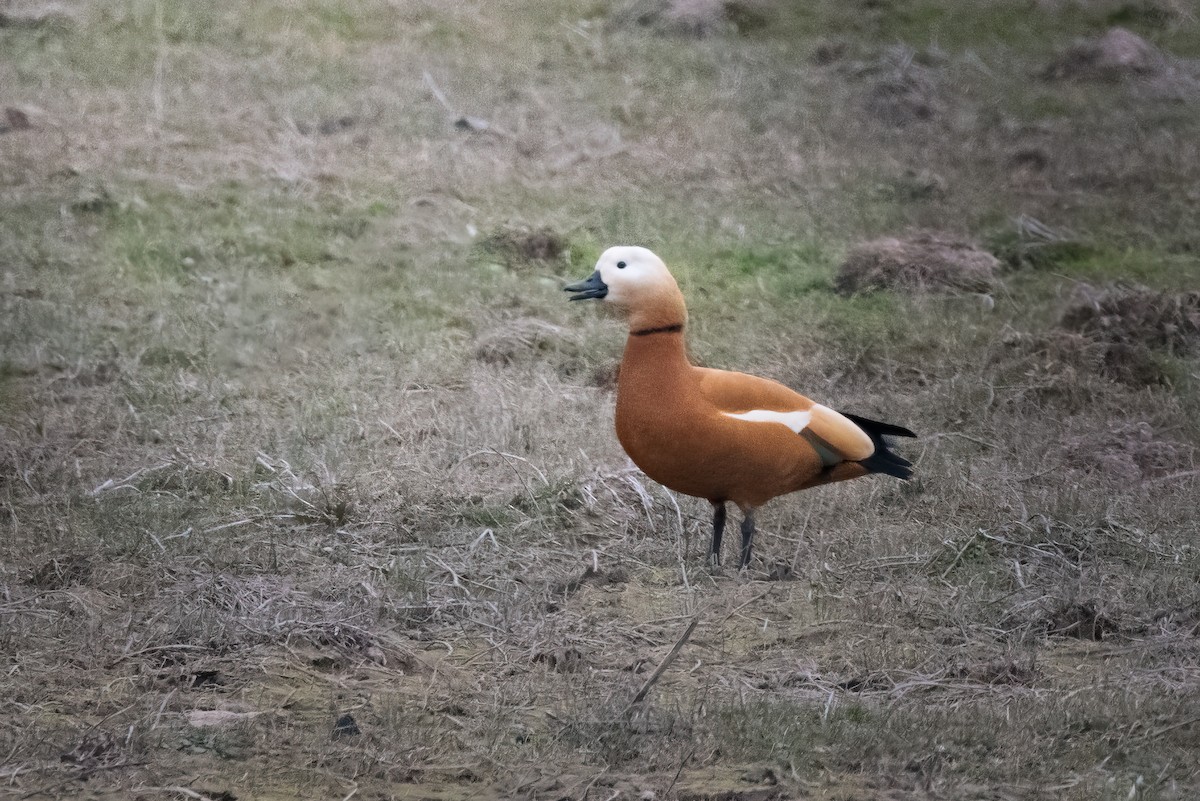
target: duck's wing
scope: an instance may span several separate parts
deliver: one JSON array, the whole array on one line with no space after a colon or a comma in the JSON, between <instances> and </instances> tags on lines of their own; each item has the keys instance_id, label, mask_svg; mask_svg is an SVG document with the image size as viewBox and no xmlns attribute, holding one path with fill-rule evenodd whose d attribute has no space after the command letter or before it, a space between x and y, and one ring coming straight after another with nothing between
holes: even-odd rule
<instances>
[{"instance_id":1,"label":"duck's wing","mask_svg":"<svg viewBox=\"0 0 1200 801\"><path fill-rule=\"evenodd\" d=\"M872 437L860 426L843 414L817 403L775 381L747 374L696 367L699 389L704 399L727 417L761 424L783 424L809 441L817 451L826 465L832 465L845 461L859 461L870 457L877 451Z\"/></svg>"}]
</instances>

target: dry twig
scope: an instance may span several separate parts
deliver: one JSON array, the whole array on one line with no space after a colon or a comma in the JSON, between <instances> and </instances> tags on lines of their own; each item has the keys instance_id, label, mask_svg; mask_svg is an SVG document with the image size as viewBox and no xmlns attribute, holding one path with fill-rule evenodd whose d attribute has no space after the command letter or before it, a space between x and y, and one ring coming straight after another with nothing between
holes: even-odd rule
<instances>
[{"instance_id":1,"label":"dry twig","mask_svg":"<svg viewBox=\"0 0 1200 801\"><path fill-rule=\"evenodd\" d=\"M659 665L634 696L626 710L626 715L639 703L644 699L649 691L676 658L682 648L690 638L701 619L701 615L697 614L691 621L688 626Z\"/></svg>"}]
</instances>

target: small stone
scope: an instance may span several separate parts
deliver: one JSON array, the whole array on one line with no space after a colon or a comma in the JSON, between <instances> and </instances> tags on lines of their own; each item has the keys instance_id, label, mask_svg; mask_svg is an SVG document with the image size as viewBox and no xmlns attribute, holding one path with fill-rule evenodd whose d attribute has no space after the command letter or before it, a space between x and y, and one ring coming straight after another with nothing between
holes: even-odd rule
<instances>
[{"instance_id":1,"label":"small stone","mask_svg":"<svg viewBox=\"0 0 1200 801\"><path fill-rule=\"evenodd\" d=\"M771 767L758 767L747 770L742 774L741 779L743 782L773 786L778 783L778 778Z\"/></svg>"},{"instance_id":2,"label":"small stone","mask_svg":"<svg viewBox=\"0 0 1200 801\"><path fill-rule=\"evenodd\" d=\"M361 735L361 731L353 717L348 714L343 714L337 720L333 729L332 736L333 740Z\"/></svg>"}]
</instances>

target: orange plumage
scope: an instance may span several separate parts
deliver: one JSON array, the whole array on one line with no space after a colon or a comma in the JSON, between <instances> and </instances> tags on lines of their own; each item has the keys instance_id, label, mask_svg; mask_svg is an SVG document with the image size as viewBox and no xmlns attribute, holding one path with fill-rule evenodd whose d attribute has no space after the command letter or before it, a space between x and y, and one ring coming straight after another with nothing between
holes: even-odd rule
<instances>
[{"instance_id":1,"label":"orange plumage","mask_svg":"<svg viewBox=\"0 0 1200 801\"><path fill-rule=\"evenodd\" d=\"M912 464L890 451L882 436L916 436L906 429L837 412L814 402L777 382L745 374L697 367L688 362L683 338L687 309L674 278L657 256L645 248L622 246L604 251L591 278L567 286L573 300L600 299L619 308L629 320L629 335L620 367L615 421L618 438L628 455L649 477L675 491L709 500L714 508L711 560L718 564L727 501L735 503L743 513L740 567L746 567L750 558L756 508L781 494L880 472L907 480Z\"/></svg>"}]
</instances>

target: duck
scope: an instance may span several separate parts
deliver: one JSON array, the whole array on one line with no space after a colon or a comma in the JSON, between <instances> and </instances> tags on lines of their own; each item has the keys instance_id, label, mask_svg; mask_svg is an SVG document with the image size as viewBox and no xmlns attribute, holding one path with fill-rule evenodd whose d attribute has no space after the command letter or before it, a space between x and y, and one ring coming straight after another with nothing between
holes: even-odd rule
<instances>
[{"instance_id":1,"label":"duck","mask_svg":"<svg viewBox=\"0 0 1200 801\"><path fill-rule=\"evenodd\" d=\"M712 506L712 538L708 556L712 568L719 568L727 505L732 503L742 512L739 571L750 565L757 510L778 496L837 482L878 474L909 480L913 463L891 450L885 437L916 437L909 429L826 407L778 382L753 375L692 365L684 343L688 314L684 296L666 264L653 251L641 246L613 246L602 252L590 277L564 286L572 301L596 300L615 310L628 324L628 333L617 377L615 431L623 450L646 476L673 491L709 501Z\"/></svg>"}]
</instances>

